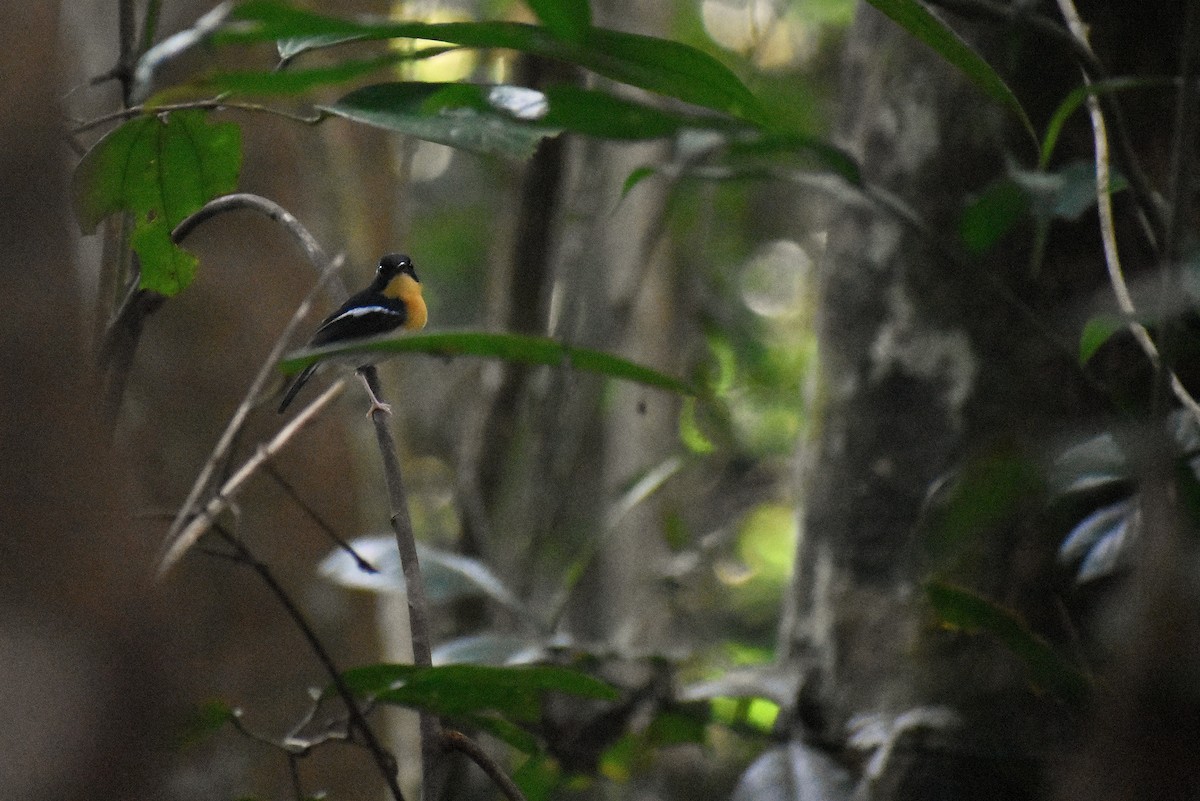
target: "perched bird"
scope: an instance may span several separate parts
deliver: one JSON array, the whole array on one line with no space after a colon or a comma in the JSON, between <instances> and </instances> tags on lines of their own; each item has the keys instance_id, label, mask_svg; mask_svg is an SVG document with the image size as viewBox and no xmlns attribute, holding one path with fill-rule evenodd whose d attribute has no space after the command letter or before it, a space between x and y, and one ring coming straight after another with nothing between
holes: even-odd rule
<instances>
[{"instance_id":1,"label":"perched bird","mask_svg":"<svg viewBox=\"0 0 1200 801\"><path fill-rule=\"evenodd\" d=\"M381 258L373 281L367 288L353 295L339 308L327 317L317 329L309 343L309 347L316 347L379 335L402 327L409 330L418 330L426 326L427 312L419 281L409 256L401 254L388 254ZM278 411L282 414L321 363L317 362L304 369L289 387L280 404ZM380 402L368 385L372 400L371 412L378 408L390 412L389 406Z\"/></svg>"}]
</instances>

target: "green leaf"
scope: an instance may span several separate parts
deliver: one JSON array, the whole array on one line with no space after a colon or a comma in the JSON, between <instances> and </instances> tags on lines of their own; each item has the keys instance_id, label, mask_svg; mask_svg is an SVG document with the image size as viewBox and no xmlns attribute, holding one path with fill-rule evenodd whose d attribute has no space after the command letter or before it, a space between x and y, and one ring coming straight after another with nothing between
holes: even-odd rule
<instances>
[{"instance_id":1,"label":"green leaf","mask_svg":"<svg viewBox=\"0 0 1200 801\"><path fill-rule=\"evenodd\" d=\"M996 637L1011 652L1024 662L1035 685L1063 700L1073 703L1083 702L1090 690L1091 681L1087 675L1056 652L1050 644L1033 632L1017 614L965 589L938 581L931 581L925 584L925 591L942 625L971 632L986 632Z\"/></svg>"},{"instance_id":2,"label":"green leaf","mask_svg":"<svg viewBox=\"0 0 1200 801\"><path fill-rule=\"evenodd\" d=\"M557 36L569 42L578 43L583 42L592 24L589 0L525 0L540 22Z\"/></svg>"},{"instance_id":3,"label":"green leaf","mask_svg":"<svg viewBox=\"0 0 1200 801\"><path fill-rule=\"evenodd\" d=\"M977 86L989 96L1010 108L1022 123L1037 147L1038 143L1037 135L1027 114L1013 92L999 75L983 58L952 30L915 0L867 0L870 4L883 13L958 69Z\"/></svg>"},{"instance_id":4,"label":"green leaf","mask_svg":"<svg viewBox=\"0 0 1200 801\"><path fill-rule=\"evenodd\" d=\"M1085 366L1104 343L1108 341L1112 336L1128 327L1128 322L1119 316L1108 314L1101 314L1088 319L1080 333L1079 354L1078 359L1081 367Z\"/></svg>"},{"instance_id":5,"label":"green leaf","mask_svg":"<svg viewBox=\"0 0 1200 801\"><path fill-rule=\"evenodd\" d=\"M1029 201L1025 192L1010 178L1003 178L990 185L979 198L966 209L959 223L959 234L968 252L977 256L986 253L1014 226L1028 207Z\"/></svg>"},{"instance_id":6,"label":"green leaf","mask_svg":"<svg viewBox=\"0 0 1200 801\"><path fill-rule=\"evenodd\" d=\"M1094 165L1087 161L1074 161L1053 172L1012 170L1011 178L1025 193L1029 201L1030 210L1035 218L1044 221L1055 219L1075 220L1096 203L1096 182ZM1114 171L1110 174L1109 194L1122 191L1129 185L1123 177Z\"/></svg>"},{"instance_id":7,"label":"green leaf","mask_svg":"<svg viewBox=\"0 0 1200 801\"><path fill-rule=\"evenodd\" d=\"M281 369L288 374L294 373L323 358L355 354L420 352L444 356L470 356L496 358L523 363L571 367L575 369L598 373L612 378L630 381L685 395L694 394L696 390L681 380L641 365L604 352L565 345L551 338L483 332L433 332L371 339L303 351L288 357L281 364Z\"/></svg>"},{"instance_id":8,"label":"green leaf","mask_svg":"<svg viewBox=\"0 0 1200 801\"><path fill-rule=\"evenodd\" d=\"M376 664L347 671L342 677L355 693L374 698L380 702L417 708L447 716L478 716L484 713L497 713L512 721L533 722L540 717L542 698L546 693L554 692L602 700L617 700L618 694L613 686L580 672L562 667L546 666L501 667L478 665L448 665L431 667L391 664Z\"/></svg>"},{"instance_id":9,"label":"green leaf","mask_svg":"<svg viewBox=\"0 0 1200 801\"><path fill-rule=\"evenodd\" d=\"M133 118L103 137L82 159L73 177L78 218L85 232L90 232L107 216L124 211L133 214L135 225L131 241L141 263L141 287L170 297L185 288L194 277L197 259L174 245L170 234L177 224L213 198L235 190L242 159L240 127L232 123L209 123L207 114L200 111L181 111Z\"/></svg>"},{"instance_id":10,"label":"green leaf","mask_svg":"<svg viewBox=\"0 0 1200 801\"><path fill-rule=\"evenodd\" d=\"M200 79L193 84L196 92L216 94L231 92L243 95L290 95L299 94L320 86L347 82L405 61L429 58L451 51L452 47L431 47L408 53L395 52L369 59L344 61L330 66L298 70L240 71L216 73Z\"/></svg>"},{"instance_id":11,"label":"green leaf","mask_svg":"<svg viewBox=\"0 0 1200 801\"><path fill-rule=\"evenodd\" d=\"M532 156L541 140L559 134L560 130L540 123L516 119L488 104L485 87L465 84L413 83L387 83L363 87L326 106L317 106L324 112L362 123L480 154L526 160Z\"/></svg>"},{"instance_id":12,"label":"green leaf","mask_svg":"<svg viewBox=\"0 0 1200 801\"><path fill-rule=\"evenodd\" d=\"M512 22L477 22L431 23L345 20L302 11L273 0L252 0L234 9L229 23L213 37L219 43L251 43L298 37L358 36L369 39L411 38L446 42L466 47L510 49L581 66L604 77L767 126L772 122L770 115L736 75L717 60L695 48L670 40L590 27L581 41L575 42L558 37L549 28Z\"/></svg>"}]
</instances>

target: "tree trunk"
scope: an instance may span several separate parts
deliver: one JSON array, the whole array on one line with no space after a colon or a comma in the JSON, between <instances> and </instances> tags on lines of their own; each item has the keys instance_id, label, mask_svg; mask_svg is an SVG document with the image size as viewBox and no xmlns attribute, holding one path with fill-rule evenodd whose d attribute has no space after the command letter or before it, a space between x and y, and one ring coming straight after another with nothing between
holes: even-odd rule
<instances>
[{"instance_id":1,"label":"tree trunk","mask_svg":"<svg viewBox=\"0 0 1200 801\"><path fill-rule=\"evenodd\" d=\"M1026 666L993 638L939 629L922 585L931 578L952 582L1020 614L1037 631L1061 631L1050 578L1056 541L1037 526L1036 462L1047 454L1045 444L1096 405L1074 360L1078 324L1068 312L1103 283L1103 264L1093 223L1055 227L1041 268L1030 268L1030 229L1016 231L980 260L963 257L957 231L963 209L1011 164L1034 164L1033 144L1006 109L988 99L956 70L879 13L864 5L849 37L840 142L861 161L866 182L897 199L848 203L837 211L819 281L822 410L796 571L796 621L787 650L801 663L805 678L798 717L803 739L869 750L876 758L863 764L862 789L870 798L1040 798L1066 716L1056 700L1032 690ZM997 23L964 26L954 23L1010 81L1038 124L1079 79L1079 71L1050 45ZM991 476L1004 508L959 530L941 505L978 475ZM1068 142L1091 143L1086 126L1068 134ZM989 499L968 497L972 511Z\"/></svg>"}]
</instances>

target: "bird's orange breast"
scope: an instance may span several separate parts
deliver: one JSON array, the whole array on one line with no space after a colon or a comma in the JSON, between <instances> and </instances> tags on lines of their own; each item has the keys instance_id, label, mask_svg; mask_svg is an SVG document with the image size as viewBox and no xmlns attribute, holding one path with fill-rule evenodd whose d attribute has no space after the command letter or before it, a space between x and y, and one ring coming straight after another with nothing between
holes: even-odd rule
<instances>
[{"instance_id":1,"label":"bird's orange breast","mask_svg":"<svg viewBox=\"0 0 1200 801\"><path fill-rule=\"evenodd\" d=\"M423 298L420 283L408 275L402 273L391 280L383 289L383 294L388 297L399 300L404 304L406 311L406 317L403 327L410 330L418 330L424 328L427 322L427 308Z\"/></svg>"}]
</instances>

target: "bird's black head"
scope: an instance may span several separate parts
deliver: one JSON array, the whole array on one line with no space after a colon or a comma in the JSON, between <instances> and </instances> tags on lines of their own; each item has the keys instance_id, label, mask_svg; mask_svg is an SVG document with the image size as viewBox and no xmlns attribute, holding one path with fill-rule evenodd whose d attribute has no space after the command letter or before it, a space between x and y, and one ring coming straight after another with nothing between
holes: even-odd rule
<instances>
[{"instance_id":1,"label":"bird's black head","mask_svg":"<svg viewBox=\"0 0 1200 801\"><path fill-rule=\"evenodd\" d=\"M383 256L379 263L376 274L376 280L381 285L385 285L398 275L403 273L411 276L414 280L418 280L413 264L409 255L394 253Z\"/></svg>"}]
</instances>

